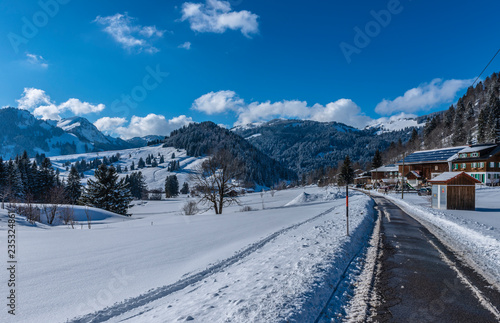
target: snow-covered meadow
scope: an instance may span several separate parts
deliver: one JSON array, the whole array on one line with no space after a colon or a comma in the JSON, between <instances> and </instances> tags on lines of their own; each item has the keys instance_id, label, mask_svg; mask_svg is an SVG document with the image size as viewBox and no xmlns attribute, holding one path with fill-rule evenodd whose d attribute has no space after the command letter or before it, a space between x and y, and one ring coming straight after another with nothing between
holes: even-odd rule
<instances>
[{"instance_id":1,"label":"snow-covered meadow","mask_svg":"<svg viewBox=\"0 0 500 323\"><path fill-rule=\"evenodd\" d=\"M4 316L6 306L2 312L2 322L61 322L72 320L88 321L97 314L102 319L113 321L148 322L157 321L168 322L193 319L198 322L265 322L292 319L299 321L312 321L323 308L350 261L366 243L373 226L373 204L367 196L354 192L350 200L350 237L345 236L345 198L336 189L329 191L315 187L276 191L273 197L269 192L248 194L241 198L241 204L228 207L221 216L210 211L192 216L182 216L180 210L188 198L184 196L166 201L138 201L130 210L133 217L103 216L88 229L84 220L72 230L69 226L31 225L17 216L17 314L15 320ZM0 213L0 238L3 242L6 237L7 213L3 209ZM241 212L243 206L250 206L253 211ZM6 264L6 250L1 258Z\"/></svg>"},{"instance_id":2,"label":"snow-covered meadow","mask_svg":"<svg viewBox=\"0 0 500 323\"><path fill-rule=\"evenodd\" d=\"M130 168L133 162L135 166L135 171L141 171L145 178L146 183L149 189L157 189L164 188L165 184L165 178L170 175L176 174L180 185L189 181L189 175L205 158L198 158L187 156L185 150L168 147L162 147L161 145L151 146L121 150L69 155L49 157L55 169L59 169L62 179L66 178L69 173L66 169L65 163L69 163L73 164L78 161L84 159L88 162L97 158L101 160L105 157L109 158L117 153L121 155L120 161L113 164L116 168L119 164L124 169L126 165L128 172L124 172L119 176L123 177L131 173ZM137 166L141 157L145 161L148 155L152 155L158 159L160 154L164 156L165 162L155 167L148 166L139 170ZM174 160L180 163L180 169L175 172L168 172L168 164ZM84 172L85 178L81 181L84 185L88 179L93 179L94 170L89 170ZM174 159L171 158L173 153L175 155Z\"/></svg>"}]
</instances>

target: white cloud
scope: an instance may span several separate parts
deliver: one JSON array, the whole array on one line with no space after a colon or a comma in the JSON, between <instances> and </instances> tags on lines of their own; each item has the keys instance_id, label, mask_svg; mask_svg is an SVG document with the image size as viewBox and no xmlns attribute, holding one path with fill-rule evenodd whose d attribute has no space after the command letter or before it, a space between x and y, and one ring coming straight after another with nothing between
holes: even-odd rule
<instances>
[{"instance_id":1,"label":"white cloud","mask_svg":"<svg viewBox=\"0 0 500 323\"><path fill-rule=\"evenodd\" d=\"M191 42L186 42L178 46L178 48L187 49L185 50L190 50L191 48Z\"/></svg>"},{"instance_id":2,"label":"white cloud","mask_svg":"<svg viewBox=\"0 0 500 323\"><path fill-rule=\"evenodd\" d=\"M31 65L34 66L39 67L43 69L47 69L48 67L48 65L44 58L42 56L29 53L26 53L26 62Z\"/></svg>"},{"instance_id":3,"label":"white cloud","mask_svg":"<svg viewBox=\"0 0 500 323\"><path fill-rule=\"evenodd\" d=\"M275 118L294 118L308 120L312 120L324 122L333 121L344 123L352 126L361 128L373 120L361 113L361 109L351 99L341 99L330 103L325 106L318 104L312 106L308 106L307 102L297 100L273 102L268 101L264 102L254 102L247 104L233 91L221 91L208 93L195 100L192 108L210 115L222 113L229 111L235 112L238 118L234 125L239 125L251 123L268 121Z\"/></svg>"},{"instance_id":4,"label":"white cloud","mask_svg":"<svg viewBox=\"0 0 500 323\"><path fill-rule=\"evenodd\" d=\"M211 92L206 94L195 100L192 106L194 110L200 111L210 115L221 113L227 111L235 111L240 109L244 105L244 101L238 97L234 91L221 91L217 92Z\"/></svg>"},{"instance_id":5,"label":"white cloud","mask_svg":"<svg viewBox=\"0 0 500 323\"><path fill-rule=\"evenodd\" d=\"M152 45L152 40L163 37L165 31L157 29L156 26L142 26L134 23L135 18L130 17L127 12L123 14L118 13L112 16L105 17L97 16L94 22L99 24L105 26L103 30L110 35L127 50L137 50L137 52L145 51L149 53L155 53L159 51L157 48Z\"/></svg>"},{"instance_id":6,"label":"white cloud","mask_svg":"<svg viewBox=\"0 0 500 323\"><path fill-rule=\"evenodd\" d=\"M257 21L259 16L250 12L245 10L239 11L232 11L230 3L226 1L212 0L206 0L206 4L200 3L195 3L187 2L182 5L182 21L189 21L191 29L198 32L204 32L223 33L228 29L235 30L239 30L247 37L251 37L248 35L257 33L259 25Z\"/></svg>"},{"instance_id":7,"label":"white cloud","mask_svg":"<svg viewBox=\"0 0 500 323\"><path fill-rule=\"evenodd\" d=\"M402 112L411 113L428 110L432 108L440 106L442 104L453 102L458 92L466 88L471 85L472 80L455 80L455 79L443 81L442 79L433 79L430 83L426 83L405 92L403 96L400 96L393 100L387 100L385 99L376 106L375 111L380 114L392 114L396 112Z\"/></svg>"},{"instance_id":8,"label":"white cloud","mask_svg":"<svg viewBox=\"0 0 500 323\"><path fill-rule=\"evenodd\" d=\"M126 126L119 126L114 129L108 127L108 130L119 135L124 139L129 139L135 137L142 137L148 135L169 135L172 131L180 128L193 122L192 118L183 115L167 120L163 115L149 114L145 117L132 116L130 123Z\"/></svg>"},{"instance_id":9,"label":"white cloud","mask_svg":"<svg viewBox=\"0 0 500 323\"><path fill-rule=\"evenodd\" d=\"M35 116L44 119L61 120L60 114L64 112L69 111L76 115L81 115L100 112L105 109L105 105L101 104L95 105L87 102L83 102L78 99L72 98L63 103L58 105L42 90L34 88L25 88L22 96L18 101L18 108L32 111Z\"/></svg>"},{"instance_id":10,"label":"white cloud","mask_svg":"<svg viewBox=\"0 0 500 323\"><path fill-rule=\"evenodd\" d=\"M113 117L114 118L108 117L103 117L94 122L94 125L101 131L107 133L111 133L117 128L122 126L127 122L127 118Z\"/></svg>"},{"instance_id":11,"label":"white cloud","mask_svg":"<svg viewBox=\"0 0 500 323\"><path fill-rule=\"evenodd\" d=\"M103 104L93 105L87 102L83 102L77 99L73 98L72 98L67 101L59 105L59 109L62 111L69 110L72 112L76 115L80 115L92 113L98 113L105 109L105 105Z\"/></svg>"}]
</instances>

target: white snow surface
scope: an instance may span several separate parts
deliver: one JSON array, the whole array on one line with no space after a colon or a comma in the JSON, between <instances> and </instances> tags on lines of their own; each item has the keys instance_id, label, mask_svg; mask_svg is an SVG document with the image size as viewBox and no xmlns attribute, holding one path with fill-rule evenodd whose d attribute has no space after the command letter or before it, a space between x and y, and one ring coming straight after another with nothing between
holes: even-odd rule
<instances>
[{"instance_id":1,"label":"white snow surface","mask_svg":"<svg viewBox=\"0 0 500 323\"><path fill-rule=\"evenodd\" d=\"M500 290L500 187L476 186L476 211L456 210L443 210L430 208L430 196L419 196L415 194L405 194L402 201L400 194L393 194L385 195L411 215L422 222L432 232L448 245L464 260L471 266L480 272L493 285Z\"/></svg>"},{"instance_id":2,"label":"white snow surface","mask_svg":"<svg viewBox=\"0 0 500 323\"><path fill-rule=\"evenodd\" d=\"M316 187L276 191L273 198L270 193L247 194L241 198L242 207L237 205L226 208L223 215L216 215L209 211L193 216L182 216L179 211L188 198L184 197L161 201L136 202L131 209L132 217L111 216L96 222L89 230L84 220L74 230L67 226L29 225L21 216L17 216L16 240L17 274L17 311L15 319L6 315L8 309L2 304L1 322L63 322L70 320L88 321L99 311L101 317L113 322L170 322L193 319L197 322L264 322L294 320L298 322L313 321L322 309L349 262L366 242L373 225L373 203L366 195L354 191L350 199L350 238L345 235L345 201L340 193L332 193ZM0 209L0 239L4 242L7 234L7 212ZM313 201L306 201L290 206L284 205L305 193L319 197ZM254 211L240 212L243 205L251 206ZM1 259L5 265L7 252L3 252ZM1 270L3 282L7 271Z\"/></svg>"},{"instance_id":3,"label":"white snow surface","mask_svg":"<svg viewBox=\"0 0 500 323\"><path fill-rule=\"evenodd\" d=\"M129 171L118 174L121 178L134 172L141 171L145 178L146 183L149 189L159 189L165 187L165 178L170 175L177 175L180 186L185 182L189 182L189 175L197 165L201 164L205 160L204 156L199 158L187 156L186 151L170 147L163 147L160 145L120 150L79 154L50 157L53 166L59 170L61 174L61 178L65 179L69 174L64 165L67 162L74 163L83 159L90 161L97 158L102 160L105 155L108 158L119 153L121 157L119 162L113 164L116 168L119 164L123 170L126 165ZM159 160L159 154L164 156L165 162L155 167L148 165L144 168L140 169L136 168L141 157L145 161L147 156L151 154ZM168 172L168 164L174 160L180 162L180 170L173 172ZM94 169L84 172L85 178L81 183L85 184L89 178L94 180ZM135 165L135 170L131 172L130 168L133 161ZM176 158L171 158L173 152Z\"/></svg>"}]
</instances>

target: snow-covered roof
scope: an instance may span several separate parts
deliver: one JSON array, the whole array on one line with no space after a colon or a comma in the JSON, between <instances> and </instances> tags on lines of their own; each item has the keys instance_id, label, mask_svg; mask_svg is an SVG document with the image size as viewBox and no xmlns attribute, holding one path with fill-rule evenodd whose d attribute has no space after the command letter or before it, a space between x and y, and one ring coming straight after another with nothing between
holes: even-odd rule
<instances>
[{"instance_id":1,"label":"snow-covered roof","mask_svg":"<svg viewBox=\"0 0 500 323\"><path fill-rule=\"evenodd\" d=\"M372 170L372 172L394 172L398 171L398 167L393 164L388 165L382 166L378 168Z\"/></svg>"},{"instance_id":2,"label":"snow-covered roof","mask_svg":"<svg viewBox=\"0 0 500 323\"><path fill-rule=\"evenodd\" d=\"M480 183L481 182L464 172L445 172L441 174L432 179L433 180L428 181L429 183L440 182L446 182L450 181L450 180L462 175L463 174L468 177L470 177L470 179L478 183Z\"/></svg>"},{"instance_id":3,"label":"snow-covered roof","mask_svg":"<svg viewBox=\"0 0 500 323\"><path fill-rule=\"evenodd\" d=\"M464 153L477 152L491 148L496 147L496 145L492 144L490 145L482 145L472 146L462 149L464 150L459 151L459 153Z\"/></svg>"},{"instance_id":4,"label":"snow-covered roof","mask_svg":"<svg viewBox=\"0 0 500 323\"><path fill-rule=\"evenodd\" d=\"M414 175L415 177L420 178L421 176L418 172L414 171L410 171L410 173Z\"/></svg>"},{"instance_id":5,"label":"snow-covered roof","mask_svg":"<svg viewBox=\"0 0 500 323\"><path fill-rule=\"evenodd\" d=\"M453 160L457 158L459 152L463 149L467 148L469 146L460 146L458 147L452 147L432 150L418 151L406 156L404 161L409 164L412 163L438 162L442 162L449 161ZM398 165L403 163L403 159L397 162Z\"/></svg>"}]
</instances>

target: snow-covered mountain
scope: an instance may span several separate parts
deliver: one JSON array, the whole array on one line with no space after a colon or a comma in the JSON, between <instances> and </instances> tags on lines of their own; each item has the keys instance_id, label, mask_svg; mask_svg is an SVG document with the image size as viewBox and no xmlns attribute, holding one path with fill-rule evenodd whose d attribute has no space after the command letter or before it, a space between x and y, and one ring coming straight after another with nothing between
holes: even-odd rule
<instances>
[{"instance_id":1,"label":"snow-covered mountain","mask_svg":"<svg viewBox=\"0 0 500 323\"><path fill-rule=\"evenodd\" d=\"M316 169L337 166L339 162L343 161L348 154L353 162L367 163L371 161L376 150L383 150L390 146L391 142L401 140L405 143L409 138L412 132L398 129L406 129L406 124L396 128L397 123L392 124L393 130L382 131L374 127L361 130L338 122L320 122L308 120L289 120L278 119L258 125L252 125L235 127L231 130L245 139L264 153L298 173L307 173ZM387 123L378 125L389 128L391 124Z\"/></svg>"},{"instance_id":2,"label":"snow-covered mountain","mask_svg":"<svg viewBox=\"0 0 500 323\"><path fill-rule=\"evenodd\" d=\"M388 118L380 118L376 120L372 123L366 126L365 129L369 130L373 129L377 130L377 134L387 133L390 132L403 130L407 128L414 128L412 127L420 128L424 126L426 121L426 118L423 120L414 116L402 114L403 115L392 116Z\"/></svg>"},{"instance_id":3,"label":"snow-covered mountain","mask_svg":"<svg viewBox=\"0 0 500 323\"><path fill-rule=\"evenodd\" d=\"M0 156L4 159L13 158L26 150L29 156L33 156L37 154L44 154L47 156L54 156L88 152L131 148L136 146L121 139L103 135L91 122L86 119L81 117L76 117L64 119L58 122L50 120L40 120L33 116L29 111L15 108L4 108L0 110Z\"/></svg>"},{"instance_id":4,"label":"snow-covered mountain","mask_svg":"<svg viewBox=\"0 0 500 323\"><path fill-rule=\"evenodd\" d=\"M134 147L141 147L146 146L149 142L162 141L165 137L166 136L152 135L147 135L149 136L139 137L135 137L125 140Z\"/></svg>"}]
</instances>

